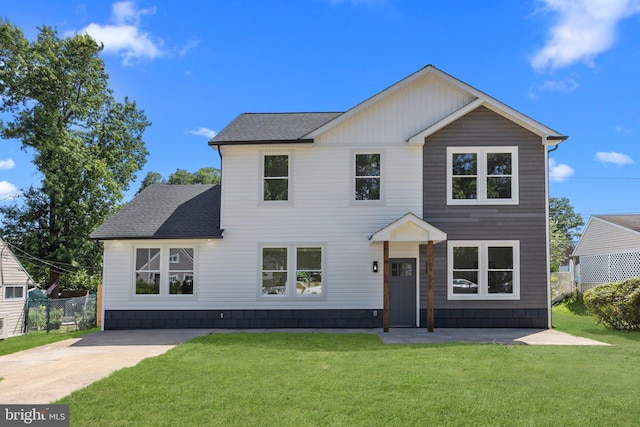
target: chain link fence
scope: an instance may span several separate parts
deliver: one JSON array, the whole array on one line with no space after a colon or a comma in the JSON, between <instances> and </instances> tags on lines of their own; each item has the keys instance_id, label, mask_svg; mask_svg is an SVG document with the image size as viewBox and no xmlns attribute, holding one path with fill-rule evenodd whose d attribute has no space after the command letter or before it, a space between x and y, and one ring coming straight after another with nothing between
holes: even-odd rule
<instances>
[{"instance_id":1,"label":"chain link fence","mask_svg":"<svg viewBox=\"0 0 640 427\"><path fill-rule=\"evenodd\" d=\"M81 297L61 299L47 299L31 300L27 302L26 319L26 332L39 331L61 330L67 332L92 328L96 326L96 304L97 296L94 292L85 296Z\"/></svg>"}]
</instances>

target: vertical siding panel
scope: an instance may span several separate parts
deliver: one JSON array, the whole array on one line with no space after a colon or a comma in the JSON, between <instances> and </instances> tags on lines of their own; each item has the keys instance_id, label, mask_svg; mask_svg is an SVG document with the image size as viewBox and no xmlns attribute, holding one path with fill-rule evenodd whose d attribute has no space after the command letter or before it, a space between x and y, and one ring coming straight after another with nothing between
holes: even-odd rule
<instances>
[{"instance_id":1,"label":"vertical siding panel","mask_svg":"<svg viewBox=\"0 0 640 427\"><path fill-rule=\"evenodd\" d=\"M472 97L430 75L426 75L365 109L320 137L320 142L335 143L364 144L374 141L389 142L406 141L409 137L421 131L472 101Z\"/></svg>"}]
</instances>

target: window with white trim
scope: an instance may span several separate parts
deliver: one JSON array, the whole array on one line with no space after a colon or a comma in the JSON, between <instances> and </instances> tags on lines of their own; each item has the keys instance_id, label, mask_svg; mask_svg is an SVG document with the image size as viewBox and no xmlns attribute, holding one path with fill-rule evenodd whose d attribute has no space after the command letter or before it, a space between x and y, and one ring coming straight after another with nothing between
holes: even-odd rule
<instances>
[{"instance_id":1,"label":"window with white trim","mask_svg":"<svg viewBox=\"0 0 640 427\"><path fill-rule=\"evenodd\" d=\"M323 252L322 247L311 245L290 245L286 246L261 247L261 272L260 295L266 297L319 297L323 295Z\"/></svg>"},{"instance_id":2,"label":"window with white trim","mask_svg":"<svg viewBox=\"0 0 640 427\"><path fill-rule=\"evenodd\" d=\"M19 299L24 299L24 288L26 288L22 285L5 285L4 288L4 300Z\"/></svg>"},{"instance_id":3,"label":"window with white trim","mask_svg":"<svg viewBox=\"0 0 640 427\"><path fill-rule=\"evenodd\" d=\"M195 249L191 247L181 247L170 245L159 245L159 247L135 247L135 295L192 295L194 291L194 255Z\"/></svg>"},{"instance_id":4,"label":"window with white trim","mask_svg":"<svg viewBox=\"0 0 640 427\"><path fill-rule=\"evenodd\" d=\"M447 147L447 203L451 205L462 204L518 204L518 152L517 147Z\"/></svg>"},{"instance_id":5,"label":"window with white trim","mask_svg":"<svg viewBox=\"0 0 640 427\"><path fill-rule=\"evenodd\" d=\"M354 196L356 201L369 200L381 200L381 153L362 153L360 154L355 154L355 177Z\"/></svg>"},{"instance_id":6,"label":"window with white trim","mask_svg":"<svg viewBox=\"0 0 640 427\"><path fill-rule=\"evenodd\" d=\"M519 299L519 266L520 262L519 247L519 241L448 241L448 299L452 300L475 299Z\"/></svg>"},{"instance_id":7,"label":"window with white trim","mask_svg":"<svg viewBox=\"0 0 640 427\"><path fill-rule=\"evenodd\" d=\"M276 155L263 155L263 201L289 201L289 155L285 154L278 154Z\"/></svg>"}]
</instances>

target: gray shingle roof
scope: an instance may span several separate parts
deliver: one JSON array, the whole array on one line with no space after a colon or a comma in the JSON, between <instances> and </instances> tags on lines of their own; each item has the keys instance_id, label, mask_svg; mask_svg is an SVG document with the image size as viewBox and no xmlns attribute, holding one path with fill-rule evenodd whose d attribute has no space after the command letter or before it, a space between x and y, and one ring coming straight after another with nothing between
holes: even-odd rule
<instances>
[{"instance_id":1,"label":"gray shingle roof","mask_svg":"<svg viewBox=\"0 0 640 427\"><path fill-rule=\"evenodd\" d=\"M156 184L147 187L111 217L90 234L90 238L100 240L151 238L155 239L164 238L172 239L181 238L218 238L223 236L220 227L220 201L221 191L219 185L178 185Z\"/></svg>"},{"instance_id":2,"label":"gray shingle roof","mask_svg":"<svg viewBox=\"0 0 640 427\"><path fill-rule=\"evenodd\" d=\"M640 214L630 214L626 215L594 215L595 217L614 224L624 227L637 232L640 232Z\"/></svg>"},{"instance_id":3,"label":"gray shingle roof","mask_svg":"<svg viewBox=\"0 0 640 427\"><path fill-rule=\"evenodd\" d=\"M314 113L244 113L236 118L218 134L209 141L209 145L265 143L307 142L312 141L301 139L307 134L328 122L343 113L337 112L318 112Z\"/></svg>"}]
</instances>

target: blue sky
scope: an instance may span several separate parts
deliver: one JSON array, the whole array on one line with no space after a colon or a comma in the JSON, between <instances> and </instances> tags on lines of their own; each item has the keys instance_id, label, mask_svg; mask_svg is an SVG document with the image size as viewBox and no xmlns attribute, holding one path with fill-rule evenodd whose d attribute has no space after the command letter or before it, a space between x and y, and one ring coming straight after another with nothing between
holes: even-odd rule
<instances>
[{"instance_id":1,"label":"blue sky","mask_svg":"<svg viewBox=\"0 0 640 427\"><path fill-rule=\"evenodd\" d=\"M145 0L128 2L23 0L4 3L0 13L33 40L40 25L55 26L61 35L87 32L106 45L102 55L117 97L134 99L152 123L145 134L149 160L126 196L130 199L149 170L167 176L178 168L194 171L203 167L220 165L218 154L207 145L207 140L242 112L345 111L429 63L569 137L551 156L550 195L568 198L585 220L592 214L640 213L640 0L574 0L490 1L354 0L169 1ZM0 148L0 204L20 194L18 189L38 184L40 177L31 163L32 154L21 151L19 142L2 140Z\"/></svg>"}]
</instances>

